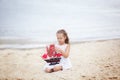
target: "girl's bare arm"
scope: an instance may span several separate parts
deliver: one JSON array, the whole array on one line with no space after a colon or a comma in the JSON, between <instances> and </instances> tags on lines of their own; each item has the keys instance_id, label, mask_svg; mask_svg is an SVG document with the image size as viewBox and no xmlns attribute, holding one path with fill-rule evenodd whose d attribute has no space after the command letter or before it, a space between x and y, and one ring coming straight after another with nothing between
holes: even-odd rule
<instances>
[{"instance_id":1,"label":"girl's bare arm","mask_svg":"<svg viewBox=\"0 0 120 80\"><path fill-rule=\"evenodd\" d=\"M70 48L70 44L68 44L66 48L65 52L62 50L58 48L56 48L56 51L61 53L63 57L67 58L69 56Z\"/></svg>"}]
</instances>

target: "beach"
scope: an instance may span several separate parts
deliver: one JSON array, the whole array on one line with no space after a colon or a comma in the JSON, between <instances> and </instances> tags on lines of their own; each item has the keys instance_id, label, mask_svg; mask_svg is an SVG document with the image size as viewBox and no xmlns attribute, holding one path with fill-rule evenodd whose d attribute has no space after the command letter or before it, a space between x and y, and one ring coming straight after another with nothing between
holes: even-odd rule
<instances>
[{"instance_id":1,"label":"beach","mask_svg":"<svg viewBox=\"0 0 120 80\"><path fill-rule=\"evenodd\" d=\"M45 48L41 48L23 49L9 49L11 48L5 49L0 49L0 80L120 80L120 39L114 39L112 40L103 40L82 42L78 42L71 44L70 58L73 67L71 69L57 72L51 73L45 73L43 70L44 64L45 66L45 62L46 61L42 60L41 55L46 52Z\"/></svg>"}]
</instances>

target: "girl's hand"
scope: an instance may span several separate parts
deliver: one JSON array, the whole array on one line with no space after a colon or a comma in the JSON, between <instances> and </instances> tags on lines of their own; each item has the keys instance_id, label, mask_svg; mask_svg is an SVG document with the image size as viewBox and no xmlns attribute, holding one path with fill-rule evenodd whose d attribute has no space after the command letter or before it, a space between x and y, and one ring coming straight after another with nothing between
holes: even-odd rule
<instances>
[{"instance_id":1,"label":"girl's hand","mask_svg":"<svg viewBox=\"0 0 120 80\"><path fill-rule=\"evenodd\" d=\"M66 48L65 52L59 48L57 47L55 48L56 52L61 53L64 58L67 58L69 55L70 49L70 45L68 44Z\"/></svg>"},{"instance_id":2,"label":"girl's hand","mask_svg":"<svg viewBox=\"0 0 120 80\"><path fill-rule=\"evenodd\" d=\"M55 48L56 52L61 53L62 53L62 50L60 48L56 47Z\"/></svg>"}]
</instances>

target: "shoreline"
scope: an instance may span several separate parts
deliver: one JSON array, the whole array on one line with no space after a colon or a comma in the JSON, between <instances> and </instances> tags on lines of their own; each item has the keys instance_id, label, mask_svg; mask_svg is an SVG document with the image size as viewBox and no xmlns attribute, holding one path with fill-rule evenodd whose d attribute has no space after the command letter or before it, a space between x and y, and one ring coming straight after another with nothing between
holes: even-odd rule
<instances>
[{"instance_id":1,"label":"shoreline","mask_svg":"<svg viewBox=\"0 0 120 80\"><path fill-rule=\"evenodd\" d=\"M0 38L0 49L30 49L39 48L43 48L47 45L53 43L58 43L56 41L50 42L42 42L36 41L38 42L32 41L34 42L24 40L23 38L23 40L19 40L18 38L18 40L14 40L14 39L10 41L9 40L9 39L4 41L4 38L2 41ZM86 43L87 42L98 42L110 40L119 40L120 38L110 38L108 39L92 39L86 40L82 40L76 41L78 40L74 41L71 41L71 44Z\"/></svg>"}]
</instances>

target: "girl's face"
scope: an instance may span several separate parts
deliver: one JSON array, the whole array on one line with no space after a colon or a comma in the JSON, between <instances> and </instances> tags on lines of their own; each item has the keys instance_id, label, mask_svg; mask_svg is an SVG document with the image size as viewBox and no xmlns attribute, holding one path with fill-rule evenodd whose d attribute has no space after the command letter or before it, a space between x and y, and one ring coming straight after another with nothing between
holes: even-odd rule
<instances>
[{"instance_id":1,"label":"girl's face","mask_svg":"<svg viewBox=\"0 0 120 80\"><path fill-rule=\"evenodd\" d=\"M64 44L65 42L66 37L65 37L63 33L57 33L56 37L57 35L57 39L59 43L60 44Z\"/></svg>"}]
</instances>

